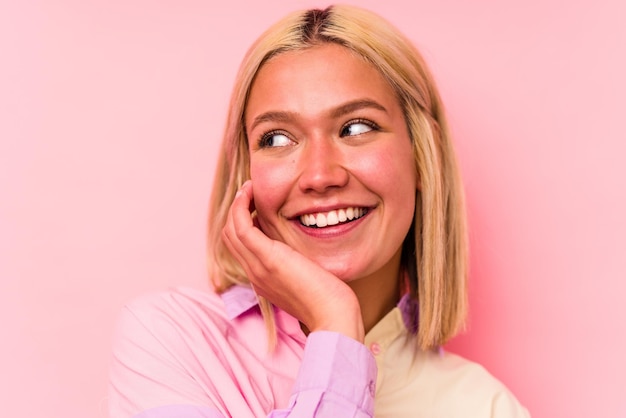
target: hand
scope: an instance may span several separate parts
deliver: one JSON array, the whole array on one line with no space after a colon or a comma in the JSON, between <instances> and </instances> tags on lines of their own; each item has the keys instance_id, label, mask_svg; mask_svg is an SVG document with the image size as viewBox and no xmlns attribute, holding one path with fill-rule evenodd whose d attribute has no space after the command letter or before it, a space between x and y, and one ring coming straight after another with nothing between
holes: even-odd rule
<instances>
[{"instance_id":1,"label":"hand","mask_svg":"<svg viewBox=\"0 0 626 418\"><path fill-rule=\"evenodd\" d=\"M247 181L237 194L231 206L227 222L222 233L222 238L229 250L242 266L256 293L295 317L311 331L326 330L340 332L363 343L364 330L360 307L356 296L349 286L338 278L284 243L267 237L254 223L250 212L254 210L252 186L252 181Z\"/></svg>"}]
</instances>

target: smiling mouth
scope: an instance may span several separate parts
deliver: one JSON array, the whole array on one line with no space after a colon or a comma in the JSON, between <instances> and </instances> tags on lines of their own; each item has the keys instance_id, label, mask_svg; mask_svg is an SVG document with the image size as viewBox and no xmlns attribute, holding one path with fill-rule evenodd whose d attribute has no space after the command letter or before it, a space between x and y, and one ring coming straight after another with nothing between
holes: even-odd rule
<instances>
[{"instance_id":1,"label":"smiling mouth","mask_svg":"<svg viewBox=\"0 0 626 418\"><path fill-rule=\"evenodd\" d=\"M307 227L316 228L322 228L350 222L360 218L369 212L367 208L351 207L347 208L341 209L324 212L300 215L299 219L301 224Z\"/></svg>"}]
</instances>

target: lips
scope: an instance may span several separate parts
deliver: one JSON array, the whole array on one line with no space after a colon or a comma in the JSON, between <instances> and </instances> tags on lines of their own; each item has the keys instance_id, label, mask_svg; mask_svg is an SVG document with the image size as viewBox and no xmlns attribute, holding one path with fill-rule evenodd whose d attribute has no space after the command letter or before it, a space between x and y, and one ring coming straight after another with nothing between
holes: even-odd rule
<instances>
[{"instance_id":1,"label":"lips","mask_svg":"<svg viewBox=\"0 0 626 418\"><path fill-rule=\"evenodd\" d=\"M299 219L302 225L309 227L323 228L349 222L357 219L363 216L368 212L368 208L358 207L349 207L325 212L320 212L301 215Z\"/></svg>"}]
</instances>

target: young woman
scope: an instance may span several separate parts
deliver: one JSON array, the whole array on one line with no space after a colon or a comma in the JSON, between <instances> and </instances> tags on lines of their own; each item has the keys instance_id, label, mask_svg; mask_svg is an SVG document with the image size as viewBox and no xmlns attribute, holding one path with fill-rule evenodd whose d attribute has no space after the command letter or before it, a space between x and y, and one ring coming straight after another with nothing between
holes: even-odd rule
<instances>
[{"instance_id":1,"label":"young woman","mask_svg":"<svg viewBox=\"0 0 626 418\"><path fill-rule=\"evenodd\" d=\"M467 250L463 198L452 146L438 93L422 58L407 39L382 18L359 8L335 5L324 10L309 10L290 15L263 33L245 57L235 85L213 192L209 225L211 279L214 290L181 289L142 298L129 304L121 315L112 363L109 400L111 417L447 417L528 417L528 413L507 389L481 367L438 348L463 326L466 310Z\"/></svg>"}]
</instances>

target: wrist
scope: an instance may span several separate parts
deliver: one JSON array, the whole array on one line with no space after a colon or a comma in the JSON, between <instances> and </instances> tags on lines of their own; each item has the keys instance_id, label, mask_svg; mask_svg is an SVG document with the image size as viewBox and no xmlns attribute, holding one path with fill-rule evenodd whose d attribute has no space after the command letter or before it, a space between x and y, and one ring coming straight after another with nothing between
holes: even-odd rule
<instances>
[{"instance_id":1,"label":"wrist","mask_svg":"<svg viewBox=\"0 0 626 418\"><path fill-rule=\"evenodd\" d=\"M357 341L363 343L365 334L363 321L360 309L357 304L357 309L351 310L345 310L328 315L321 321L313 327L309 328L310 332L319 331L328 331L340 333Z\"/></svg>"}]
</instances>

